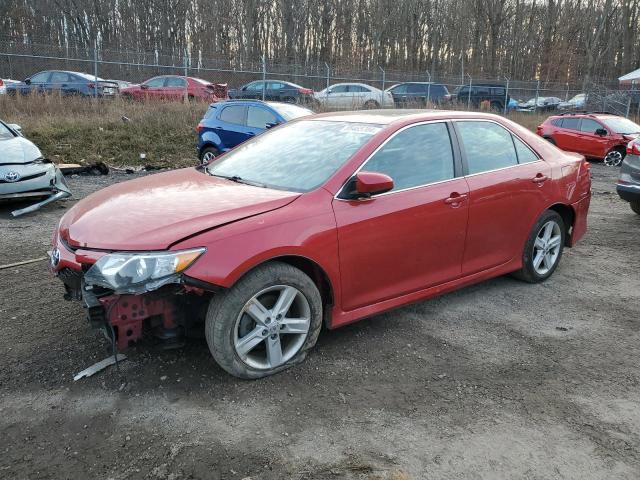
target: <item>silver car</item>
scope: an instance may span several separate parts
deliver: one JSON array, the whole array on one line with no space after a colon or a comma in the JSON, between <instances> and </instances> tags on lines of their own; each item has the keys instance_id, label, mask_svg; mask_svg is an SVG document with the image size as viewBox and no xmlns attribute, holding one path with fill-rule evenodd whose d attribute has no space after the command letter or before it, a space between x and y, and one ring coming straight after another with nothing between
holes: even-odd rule
<instances>
[{"instance_id":1,"label":"silver car","mask_svg":"<svg viewBox=\"0 0 640 480\"><path fill-rule=\"evenodd\" d=\"M617 192L621 199L629 202L632 210L640 216L640 140L637 139L630 142L627 148L627 153L621 165L620 175L617 184Z\"/></svg>"},{"instance_id":2,"label":"silver car","mask_svg":"<svg viewBox=\"0 0 640 480\"><path fill-rule=\"evenodd\" d=\"M71 196L71 192L65 182L62 172L50 161L45 159L39 149L30 141L23 137L19 126L14 124L6 124L0 120L0 201L30 198L38 199L38 202L25 208L13 211L11 215L16 216L35 211L45 205L54 201Z\"/></svg>"}]
</instances>

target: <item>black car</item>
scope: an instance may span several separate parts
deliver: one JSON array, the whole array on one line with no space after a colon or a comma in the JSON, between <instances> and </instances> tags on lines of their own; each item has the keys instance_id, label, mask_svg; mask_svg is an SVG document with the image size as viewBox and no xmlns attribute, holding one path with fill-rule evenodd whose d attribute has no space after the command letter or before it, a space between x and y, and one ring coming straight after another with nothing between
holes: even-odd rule
<instances>
[{"instance_id":1,"label":"black car","mask_svg":"<svg viewBox=\"0 0 640 480\"><path fill-rule=\"evenodd\" d=\"M413 104L426 105L427 103L440 104L451 99L451 96L446 86L441 84L428 82L404 82L393 86L386 90L392 94L396 106L400 107Z\"/></svg>"},{"instance_id":2,"label":"black car","mask_svg":"<svg viewBox=\"0 0 640 480\"><path fill-rule=\"evenodd\" d=\"M457 87L454 92L454 97L459 104L465 104L470 103L471 107L478 108L486 101L492 110L503 111L505 104L509 103L510 98L507 94L505 86L500 84L474 84L470 86L466 85Z\"/></svg>"},{"instance_id":3,"label":"black car","mask_svg":"<svg viewBox=\"0 0 640 480\"><path fill-rule=\"evenodd\" d=\"M237 89L232 89L227 92L230 99L262 99L270 101L278 101L290 103L306 104L310 104L314 103L313 90L301 86L290 82L275 80L259 80L247 84Z\"/></svg>"},{"instance_id":4,"label":"black car","mask_svg":"<svg viewBox=\"0 0 640 480\"><path fill-rule=\"evenodd\" d=\"M20 94L41 93L52 93L56 92L62 95L99 96L97 97L113 97L118 93L119 89L118 84L113 81L106 81L100 78L90 74L70 71L52 70L39 72L26 79L22 82L8 85L6 93L10 95Z\"/></svg>"}]
</instances>

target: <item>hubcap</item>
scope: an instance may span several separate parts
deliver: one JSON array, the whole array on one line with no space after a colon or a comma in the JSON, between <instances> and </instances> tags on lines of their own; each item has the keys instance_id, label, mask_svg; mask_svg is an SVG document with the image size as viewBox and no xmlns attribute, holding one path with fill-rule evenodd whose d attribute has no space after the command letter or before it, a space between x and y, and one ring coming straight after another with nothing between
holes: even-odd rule
<instances>
[{"instance_id":1,"label":"hubcap","mask_svg":"<svg viewBox=\"0 0 640 480\"><path fill-rule=\"evenodd\" d=\"M254 295L244 306L237 318L234 329L234 346L236 353L243 362L252 368L264 370L275 368L287 362L296 355L306 340L309 331L311 320L311 310L308 300L297 288L287 285L276 285L265 289Z\"/></svg>"},{"instance_id":2,"label":"hubcap","mask_svg":"<svg viewBox=\"0 0 640 480\"><path fill-rule=\"evenodd\" d=\"M542 226L536 237L533 248L533 266L535 271L540 275L546 275L554 266L558 259L561 247L562 237L560 226L557 222L550 220Z\"/></svg>"},{"instance_id":3,"label":"hubcap","mask_svg":"<svg viewBox=\"0 0 640 480\"><path fill-rule=\"evenodd\" d=\"M604 161L605 165L610 166L617 166L621 164L622 160L622 153L616 150L608 153L604 159Z\"/></svg>"},{"instance_id":4,"label":"hubcap","mask_svg":"<svg viewBox=\"0 0 640 480\"><path fill-rule=\"evenodd\" d=\"M213 152L209 151L208 151L203 155L202 159L202 163L206 165L207 164L216 157Z\"/></svg>"}]
</instances>

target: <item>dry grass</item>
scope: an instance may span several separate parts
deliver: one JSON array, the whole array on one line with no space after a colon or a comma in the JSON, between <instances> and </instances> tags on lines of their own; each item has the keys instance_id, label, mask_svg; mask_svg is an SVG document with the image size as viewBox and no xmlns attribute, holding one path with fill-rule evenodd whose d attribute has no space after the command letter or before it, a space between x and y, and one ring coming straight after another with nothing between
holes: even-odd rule
<instances>
[{"instance_id":1,"label":"dry grass","mask_svg":"<svg viewBox=\"0 0 640 480\"><path fill-rule=\"evenodd\" d=\"M45 96L10 97L2 95L0 99L0 118L6 122L20 124L26 136L36 143L47 157L59 163L91 163L102 161L110 165L121 166L147 165L173 167L193 165L196 161L196 151L197 137L195 128L208 106L202 103L158 102L140 103L130 102L120 99L99 101L83 98L63 98L57 95ZM538 115L512 113L510 118L533 130L545 117ZM142 153L146 154L146 159L139 158ZM123 116L131 121L124 121Z\"/></svg>"}]
</instances>

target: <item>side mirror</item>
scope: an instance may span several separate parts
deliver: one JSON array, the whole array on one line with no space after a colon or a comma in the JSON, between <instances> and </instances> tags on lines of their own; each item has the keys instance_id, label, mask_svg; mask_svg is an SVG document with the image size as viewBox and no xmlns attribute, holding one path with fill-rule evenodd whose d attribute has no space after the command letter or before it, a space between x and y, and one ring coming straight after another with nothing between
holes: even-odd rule
<instances>
[{"instance_id":1,"label":"side mirror","mask_svg":"<svg viewBox=\"0 0 640 480\"><path fill-rule=\"evenodd\" d=\"M608 135L608 131L607 130L602 128L598 128L597 130L596 128L595 134L599 136L606 136Z\"/></svg>"},{"instance_id":2,"label":"side mirror","mask_svg":"<svg viewBox=\"0 0 640 480\"><path fill-rule=\"evenodd\" d=\"M279 122L275 121L277 122L267 123L265 126L266 129L270 129L280 124L280 122Z\"/></svg>"},{"instance_id":3,"label":"side mirror","mask_svg":"<svg viewBox=\"0 0 640 480\"><path fill-rule=\"evenodd\" d=\"M16 124L7 124L9 128L15 131L21 135L22 135L22 129L20 125Z\"/></svg>"},{"instance_id":4,"label":"side mirror","mask_svg":"<svg viewBox=\"0 0 640 480\"><path fill-rule=\"evenodd\" d=\"M24 82L26 85L30 85L31 84L31 80L30 78L26 78L24 81Z\"/></svg>"},{"instance_id":5,"label":"side mirror","mask_svg":"<svg viewBox=\"0 0 640 480\"><path fill-rule=\"evenodd\" d=\"M326 92L326 94L328 94L332 93L332 90L331 89L327 89Z\"/></svg>"},{"instance_id":6,"label":"side mirror","mask_svg":"<svg viewBox=\"0 0 640 480\"><path fill-rule=\"evenodd\" d=\"M372 195L384 193L393 189L394 183L392 179L386 174L375 172L367 172L361 171L356 174L355 179L355 192L361 197L367 198Z\"/></svg>"}]
</instances>

